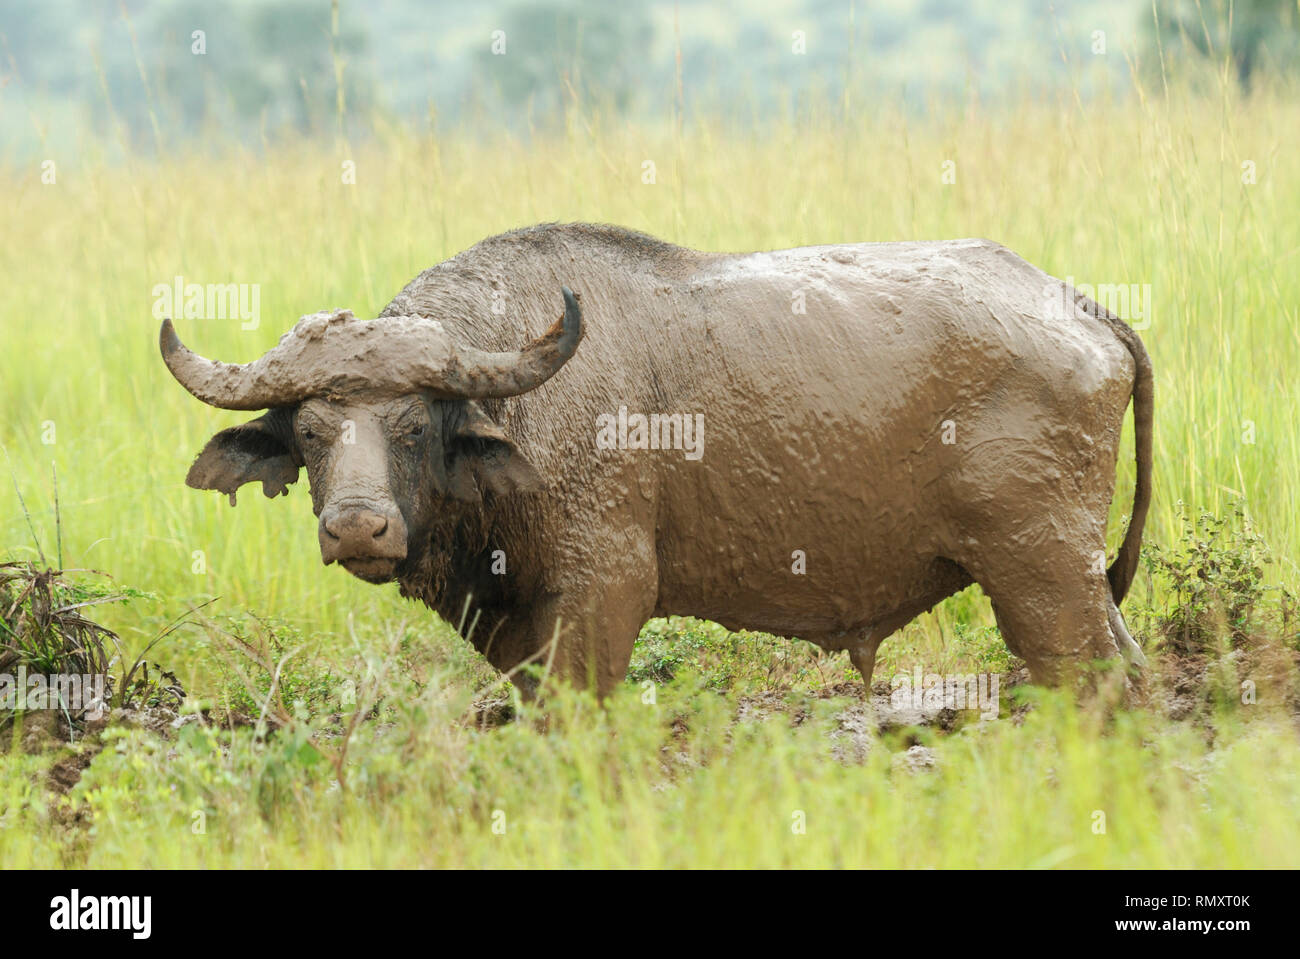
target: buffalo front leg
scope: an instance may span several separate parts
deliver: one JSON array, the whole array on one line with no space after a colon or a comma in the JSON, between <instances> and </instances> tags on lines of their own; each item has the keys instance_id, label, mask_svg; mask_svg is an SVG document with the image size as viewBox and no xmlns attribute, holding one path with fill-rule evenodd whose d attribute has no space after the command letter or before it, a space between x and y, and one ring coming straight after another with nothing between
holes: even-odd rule
<instances>
[{"instance_id":1,"label":"buffalo front leg","mask_svg":"<svg viewBox=\"0 0 1300 959\"><path fill-rule=\"evenodd\" d=\"M543 603L534 615L533 628L544 652L535 660L542 666L544 675L580 688L590 689L603 699L625 679L638 633L653 611L655 595L641 582L606 582L578 591L568 591Z\"/></svg>"},{"instance_id":2,"label":"buffalo front leg","mask_svg":"<svg viewBox=\"0 0 1300 959\"><path fill-rule=\"evenodd\" d=\"M658 591L657 559L653 538L648 532L634 527L608 531L600 539L605 549L586 551L592 565L573 572L557 591L550 594L532 611L531 626L540 648L546 649L539 660L550 675L580 688L592 689L603 699L625 679L638 632L654 612Z\"/></svg>"}]
</instances>

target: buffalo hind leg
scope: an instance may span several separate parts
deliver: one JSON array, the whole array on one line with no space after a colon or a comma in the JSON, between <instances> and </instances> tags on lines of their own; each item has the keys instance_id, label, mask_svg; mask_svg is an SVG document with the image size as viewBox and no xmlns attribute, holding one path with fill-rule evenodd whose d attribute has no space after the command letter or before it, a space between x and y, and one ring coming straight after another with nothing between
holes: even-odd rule
<instances>
[{"instance_id":1,"label":"buffalo hind leg","mask_svg":"<svg viewBox=\"0 0 1300 959\"><path fill-rule=\"evenodd\" d=\"M1054 685L1069 681L1084 665L1093 660L1110 658L1118 652L1110 638L1109 629L1099 630L1097 615L1081 616L1077 610L1068 610L1058 605L1058 597L1044 593L1034 597L1017 597L1010 602L991 599L998 626L1004 637L1013 637L1007 647L1025 659L1034 682L1046 685Z\"/></svg>"},{"instance_id":2,"label":"buffalo hind leg","mask_svg":"<svg viewBox=\"0 0 1300 959\"><path fill-rule=\"evenodd\" d=\"M1092 660L1114 658L1121 652L1112 631L1110 610L1113 606L1105 573L1097 568L1091 553L1050 541L1025 552L998 552L994 557L967 565L990 599L1001 633L1009 650L1026 660L1035 683L1053 684L1061 682Z\"/></svg>"}]
</instances>

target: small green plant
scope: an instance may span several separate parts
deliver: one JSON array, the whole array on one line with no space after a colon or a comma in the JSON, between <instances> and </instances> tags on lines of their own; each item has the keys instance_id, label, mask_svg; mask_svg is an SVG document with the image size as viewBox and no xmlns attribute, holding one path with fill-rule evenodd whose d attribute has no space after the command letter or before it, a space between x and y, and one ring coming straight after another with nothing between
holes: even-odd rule
<instances>
[{"instance_id":1,"label":"small green plant","mask_svg":"<svg viewBox=\"0 0 1300 959\"><path fill-rule=\"evenodd\" d=\"M769 691L792 688L818 688L857 677L856 672L848 672L848 660L844 654L825 653L811 644L746 630L731 633L717 624L688 617L673 617L648 623L636 643L626 682L636 685L648 680L666 684L685 670L698 674L709 688L719 691L741 688Z\"/></svg>"},{"instance_id":2,"label":"small green plant","mask_svg":"<svg viewBox=\"0 0 1300 959\"><path fill-rule=\"evenodd\" d=\"M10 673L21 667L31 676L102 677L104 699L77 703L59 702L66 728L80 727L84 718L97 718L106 707L143 708L164 705L178 709L187 695L177 675L157 663L145 659L155 646L184 622L185 616L154 638L130 664L123 656L118 634L86 617L83 611L94 606L157 597L135 589L114 587L104 574L86 570L63 571L27 563L0 563L0 673ZM102 579L70 578L68 572L98 575ZM0 709L0 719L22 710L21 706L14 710Z\"/></svg>"},{"instance_id":3,"label":"small green plant","mask_svg":"<svg viewBox=\"0 0 1300 959\"><path fill-rule=\"evenodd\" d=\"M250 614L230 617L207 624L207 630L222 654L214 658L218 695L224 709L235 716L280 724L279 717L330 715L345 711L349 700L354 699L356 680L343 671L320 660L300 630L280 620L262 618Z\"/></svg>"},{"instance_id":4,"label":"small green plant","mask_svg":"<svg viewBox=\"0 0 1300 959\"><path fill-rule=\"evenodd\" d=\"M682 620L674 618L654 621L646 625L636 641L626 681L635 685L648 679L661 684L671 681L682 667L703 651L710 641L705 624L694 620Z\"/></svg>"},{"instance_id":5,"label":"small green plant","mask_svg":"<svg viewBox=\"0 0 1300 959\"><path fill-rule=\"evenodd\" d=\"M1266 633L1295 644L1295 599L1284 586L1269 586L1265 573L1274 560L1267 544L1251 523L1240 502L1234 502L1227 515L1217 516L1202 508L1194 517L1180 500L1178 507L1181 531L1176 543L1167 547L1152 542L1144 552L1144 562L1154 581L1154 595L1164 597L1163 603L1152 609L1151 627L1161 647L1188 657L1217 653L1225 642L1232 650L1251 647Z\"/></svg>"},{"instance_id":6,"label":"small green plant","mask_svg":"<svg viewBox=\"0 0 1300 959\"><path fill-rule=\"evenodd\" d=\"M61 570L39 568L34 563L0 563L0 673L22 665L32 672L47 675L63 674L106 675L118 643L117 636L110 630L85 617L82 612L87 607L126 598L125 594L105 595L103 590L66 579Z\"/></svg>"}]
</instances>

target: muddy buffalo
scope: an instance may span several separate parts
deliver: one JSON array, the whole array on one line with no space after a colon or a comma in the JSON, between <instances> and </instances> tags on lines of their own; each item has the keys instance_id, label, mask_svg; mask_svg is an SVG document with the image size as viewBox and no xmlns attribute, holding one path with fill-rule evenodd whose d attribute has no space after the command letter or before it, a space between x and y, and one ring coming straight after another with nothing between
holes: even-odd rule
<instances>
[{"instance_id":1,"label":"muddy buffalo","mask_svg":"<svg viewBox=\"0 0 1300 959\"><path fill-rule=\"evenodd\" d=\"M983 240L838 245L749 254L698 253L612 226L541 225L493 237L419 275L371 322L343 310L306 316L266 355L243 366L212 362L186 349L167 320L161 330L161 355L178 382L207 405L265 415L214 435L187 473L189 486L229 493L254 480L275 497L307 469L322 558L372 583L393 582L456 624L499 670L535 661L604 694L623 678L640 628L651 617L681 613L846 650L868 684L881 640L972 581L990 596L1005 643L1045 682L1095 657L1142 659L1117 610L1134 576L1151 487L1152 370L1141 340L1124 322L996 243ZM1114 562L1105 566L1107 525L1123 419L1133 397L1137 468L1132 517Z\"/></svg>"}]
</instances>

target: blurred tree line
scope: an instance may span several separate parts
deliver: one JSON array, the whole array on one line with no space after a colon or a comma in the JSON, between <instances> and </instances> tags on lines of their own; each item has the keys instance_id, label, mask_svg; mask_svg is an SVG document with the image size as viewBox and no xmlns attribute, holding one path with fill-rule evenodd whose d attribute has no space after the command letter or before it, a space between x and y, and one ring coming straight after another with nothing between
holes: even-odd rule
<instances>
[{"instance_id":1,"label":"blurred tree line","mask_svg":"<svg viewBox=\"0 0 1300 959\"><path fill-rule=\"evenodd\" d=\"M1148 24L1147 47L1157 57L1162 51L1167 61L1172 56L1176 62L1184 53L1228 63L1244 91L1249 91L1255 71L1266 64L1280 72L1294 71L1300 59L1300 0L1158 0Z\"/></svg>"},{"instance_id":2,"label":"blurred tree line","mask_svg":"<svg viewBox=\"0 0 1300 959\"><path fill-rule=\"evenodd\" d=\"M384 118L475 122L525 128L560 122L565 104L575 100L620 114L667 117L682 96L686 109L762 118L818 96L831 103L851 87L857 109L898 101L922 110L937 102L1039 95L1067 85L1114 87L1129 82L1124 56L1089 56L1089 39L1104 30L1117 48L1130 35L1145 68L1174 67L1211 58L1227 63L1245 88L1262 68L1292 73L1300 60L1298 0L1154 0L1073 0L896 0L884 6L862 0L655 0L624 5L601 0L399 0L240 0L218 5L198 0L120 0L114 3L71 4L0 0L0 142L8 153L33 128L41 140L76 126L107 134L114 116L134 143L151 138L156 123L163 146L188 138L256 144L261 137L330 132L337 128L342 101L346 133Z\"/></svg>"}]
</instances>

